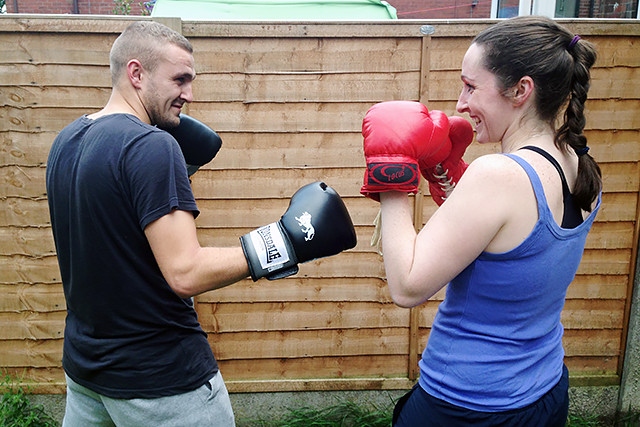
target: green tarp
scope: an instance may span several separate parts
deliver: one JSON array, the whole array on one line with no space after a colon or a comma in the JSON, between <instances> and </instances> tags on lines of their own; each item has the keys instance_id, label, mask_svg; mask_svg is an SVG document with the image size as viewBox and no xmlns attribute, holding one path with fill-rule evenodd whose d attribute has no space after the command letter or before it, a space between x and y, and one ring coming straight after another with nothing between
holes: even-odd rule
<instances>
[{"instance_id":1,"label":"green tarp","mask_svg":"<svg viewBox=\"0 0 640 427\"><path fill-rule=\"evenodd\" d=\"M254 20L265 21L291 21L342 20L349 21L397 19L396 9L385 1L379 0L296 0L166 0L157 0L151 13L151 17L178 17L184 20L213 20L236 21Z\"/></svg>"}]
</instances>

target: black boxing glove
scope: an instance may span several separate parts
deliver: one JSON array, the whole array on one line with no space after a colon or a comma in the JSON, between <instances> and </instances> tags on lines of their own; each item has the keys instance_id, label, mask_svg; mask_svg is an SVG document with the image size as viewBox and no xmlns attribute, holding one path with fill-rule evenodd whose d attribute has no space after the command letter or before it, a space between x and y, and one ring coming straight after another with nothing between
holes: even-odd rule
<instances>
[{"instance_id":1,"label":"black boxing glove","mask_svg":"<svg viewBox=\"0 0 640 427\"><path fill-rule=\"evenodd\" d=\"M356 245L356 236L353 224L345 205L340 197L333 189L323 182L317 182L301 187L292 197L288 208L280 220L252 231L239 238L249 266L251 278L255 281L263 277L272 280L283 278L298 273L298 264L312 260L337 254Z\"/></svg>"},{"instance_id":2,"label":"black boxing glove","mask_svg":"<svg viewBox=\"0 0 640 427\"><path fill-rule=\"evenodd\" d=\"M180 124L176 127L165 130L174 137L180 146L187 165L188 176L193 175L200 167L210 162L218 152L222 145L222 141L218 133L213 130L205 124L194 118L185 114L180 114Z\"/></svg>"}]
</instances>

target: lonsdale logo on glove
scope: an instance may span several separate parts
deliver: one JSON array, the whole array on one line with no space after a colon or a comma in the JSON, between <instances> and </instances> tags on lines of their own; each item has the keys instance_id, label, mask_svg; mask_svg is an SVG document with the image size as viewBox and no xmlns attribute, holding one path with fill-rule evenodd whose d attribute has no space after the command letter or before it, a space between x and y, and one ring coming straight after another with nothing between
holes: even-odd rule
<instances>
[{"instance_id":1,"label":"lonsdale logo on glove","mask_svg":"<svg viewBox=\"0 0 640 427\"><path fill-rule=\"evenodd\" d=\"M290 260L283 237L278 228L277 223L273 223L257 229L250 232L250 237L256 252L259 261L262 268L267 271L271 271Z\"/></svg>"}]
</instances>

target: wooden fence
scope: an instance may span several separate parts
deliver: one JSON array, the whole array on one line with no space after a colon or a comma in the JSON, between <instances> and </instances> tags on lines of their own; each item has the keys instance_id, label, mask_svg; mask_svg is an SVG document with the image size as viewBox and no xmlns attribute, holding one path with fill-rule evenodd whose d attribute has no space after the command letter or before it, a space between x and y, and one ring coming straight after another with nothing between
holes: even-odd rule
<instances>
[{"instance_id":1,"label":"wooden fence","mask_svg":"<svg viewBox=\"0 0 640 427\"><path fill-rule=\"evenodd\" d=\"M197 222L202 245L238 245L238 237L258 226L277 220L287 207L289 197L303 184L322 179L342 194L356 224L359 245L339 255L303 264L298 275L278 281L247 281L196 297L197 309L231 392L314 390L408 389L417 376L417 363L443 292L416 309L396 308L388 294L382 260L369 243L379 205L359 194L364 168L360 127L365 112L373 103L394 99L417 100L452 115L460 88L460 63L470 41L490 21L391 21L364 23L278 23L196 22L173 19L162 21L181 31L194 45L198 78L194 84L195 100L187 112L214 127L225 141L217 158L194 176L193 186L201 212ZM108 52L115 37L133 20L127 17L2 15L0 23L0 367L45 393L63 393L64 376L60 365L65 308L48 213L44 180L48 150L57 132L78 116L101 109L110 94ZM638 193L640 186L640 24L636 21L566 20L566 26L598 46L599 54L587 108L587 137L604 174L603 206L587 242L585 254L574 283L570 287L564 313L566 360L572 374L572 384L616 384L620 381L638 241ZM416 225L421 226L436 207L425 192L414 198ZM465 157L467 161L498 150L498 146L472 144ZM436 32L424 35L420 27L429 24Z\"/></svg>"}]
</instances>

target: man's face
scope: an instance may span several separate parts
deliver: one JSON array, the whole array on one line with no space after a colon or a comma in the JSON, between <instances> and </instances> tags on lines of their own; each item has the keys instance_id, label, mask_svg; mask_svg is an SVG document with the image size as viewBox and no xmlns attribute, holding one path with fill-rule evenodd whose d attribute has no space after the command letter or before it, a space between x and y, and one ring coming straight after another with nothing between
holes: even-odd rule
<instances>
[{"instance_id":1,"label":"man's face","mask_svg":"<svg viewBox=\"0 0 640 427\"><path fill-rule=\"evenodd\" d=\"M143 83L143 89L141 94L142 100L147 110L151 124L164 128L171 128L179 125L179 116L182 106L193 101L192 83L195 78L194 58L190 53L174 45L169 45L163 51L163 55L154 71L147 74L148 78Z\"/></svg>"}]
</instances>

